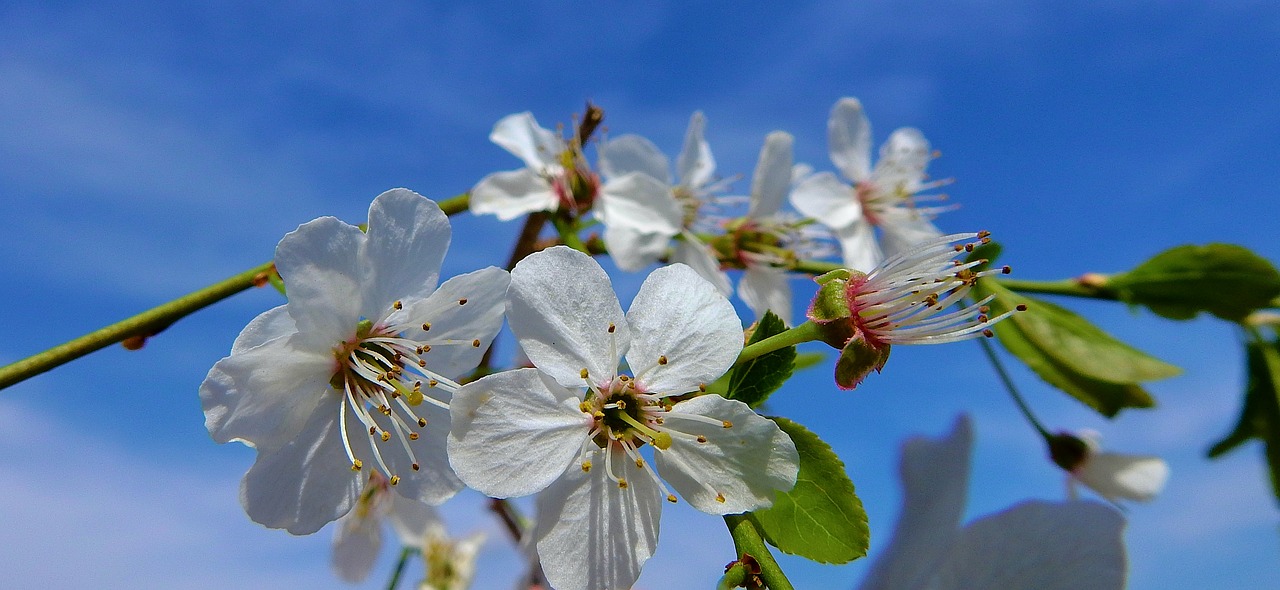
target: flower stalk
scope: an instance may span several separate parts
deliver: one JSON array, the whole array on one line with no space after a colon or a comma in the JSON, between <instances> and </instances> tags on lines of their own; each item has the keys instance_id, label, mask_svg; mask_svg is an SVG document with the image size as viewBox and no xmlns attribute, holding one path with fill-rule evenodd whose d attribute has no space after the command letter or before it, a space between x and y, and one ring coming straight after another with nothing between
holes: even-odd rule
<instances>
[{"instance_id":1,"label":"flower stalk","mask_svg":"<svg viewBox=\"0 0 1280 590\"><path fill-rule=\"evenodd\" d=\"M730 531L738 556L749 555L759 564L760 576L770 590L795 590L767 547L753 520L746 514L730 514L723 517Z\"/></svg>"},{"instance_id":2,"label":"flower stalk","mask_svg":"<svg viewBox=\"0 0 1280 590\"><path fill-rule=\"evenodd\" d=\"M780 349L802 343L821 339L821 334L816 323L807 321L799 325L755 343L744 347L735 364L739 364Z\"/></svg>"}]
</instances>

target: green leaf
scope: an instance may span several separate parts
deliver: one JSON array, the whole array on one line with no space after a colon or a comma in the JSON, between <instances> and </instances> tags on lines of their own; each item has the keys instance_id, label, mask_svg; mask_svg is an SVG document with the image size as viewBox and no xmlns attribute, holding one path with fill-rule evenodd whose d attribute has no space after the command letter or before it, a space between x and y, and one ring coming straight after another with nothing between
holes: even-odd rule
<instances>
[{"instance_id":1,"label":"green leaf","mask_svg":"<svg viewBox=\"0 0 1280 590\"><path fill-rule=\"evenodd\" d=\"M784 418L774 417L774 421L790 436L799 452L800 464L797 483L791 491L777 493L773 507L751 513L769 543L785 553L796 555L821 563L846 563L865 555L869 544L869 531L866 514L841 461L828 444L799 424Z\"/></svg>"},{"instance_id":2,"label":"green leaf","mask_svg":"<svg viewBox=\"0 0 1280 590\"><path fill-rule=\"evenodd\" d=\"M1273 299L1280 295L1280 273L1270 262L1241 246L1229 244L1210 244L1204 246L1186 245L1173 248L1159 254L1130 271L1113 276L1107 280L1106 287L1115 291L1122 301L1147 307L1157 314L1172 319L1183 320L1192 318L1199 312L1207 312L1230 321L1239 321L1255 310L1268 307Z\"/></svg>"},{"instance_id":3,"label":"green leaf","mask_svg":"<svg viewBox=\"0 0 1280 590\"><path fill-rule=\"evenodd\" d=\"M793 371L797 371L807 369L822 364L826 359L826 355L820 352L803 352L796 355L794 362Z\"/></svg>"},{"instance_id":4,"label":"green leaf","mask_svg":"<svg viewBox=\"0 0 1280 590\"><path fill-rule=\"evenodd\" d=\"M1114 417L1121 409L1153 407L1156 401L1137 383L1176 375L1180 370L1115 339L1083 318L1062 307L1012 292L992 280L981 278L976 289L982 297L992 293L996 296L989 304L993 314L1000 314L1019 305L1027 305L1026 309L995 325L993 329L1001 344L1048 383L1064 391L1105 416Z\"/></svg>"},{"instance_id":5,"label":"green leaf","mask_svg":"<svg viewBox=\"0 0 1280 590\"><path fill-rule=\"evenodd\" d=\"M795 346L789 346L760 356L737 365L730 373L726 397L744 402L753 408L758 407L791 376L797 354ZM771 312L767 312L760 320L748 343L753 344L766 338L786 331L786 325L778 316Z\"/></svg>"},{"instance_id":6,"label":"green leaf","mask_svg":"<svg viewBox=\"0 0 1280 590\"><path fill-rule=\"evenodd\" d=\"M1208 453L1209 457L1216 458L1252 439L1258 439L1264 443L1264 455L1267 461L1274 496L1280 502L1280 387L1280 341L1263 341L1254 339L1247 344L1247 359L1248 381L1240 417L1233 431L1211 447Z\"/></svg>"}]
</instances>

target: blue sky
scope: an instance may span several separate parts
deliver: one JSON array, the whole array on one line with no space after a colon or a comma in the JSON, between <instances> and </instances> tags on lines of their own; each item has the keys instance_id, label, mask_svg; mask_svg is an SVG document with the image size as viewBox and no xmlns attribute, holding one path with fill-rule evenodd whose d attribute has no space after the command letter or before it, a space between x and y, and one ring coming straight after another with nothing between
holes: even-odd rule
<instances>
[{"instance_id":1,"label":"blue sky","mask_svg":"<svg viewBox=\"0 0 1280 590\"><path fill-rule=\"evenodd\" d=\"M796 136L796 159L829 170L824 127L832 103L856 95L866 106L877 145L896 126L918 126L942 154L930 172L957 180L947 191L961 208L937 220L946 231L992 230L1019 277L1047 279L1122 270L1171 245L1229 240L1280 261L1274 183L1280 168L1280 9L1267 2L1016 3L997 1L947 3L789 3L772 8L660 2L621 6L559 2L521 8L495 3L319 8L312 3L125 3L109 7L9 1L0 12L0 215L9 225L0 235L0 320L10 335L0 343L0 363L8 363L263 262L284 233L320 214L361 221L372 196L400 185L437 198L460 193L488 172L515 168L519 162L486 139L495 120L528 109L545 125L568 120L587 98L604 107L610 132L643 134L674 155L691 111L703 110L721 174L749 174L764 134L779 128ZM247 321L280 300L262 289L236 297L173 326L138 353L112 348L0 393L0 558L10 585L137 587L341 587L326 565L330 531L299 539L252 524L238 508L237 487L252 451L209 440L195 389ZM1155 503L1130 508L1131 588L1246 587L1271 579L1280 549L1276 510L1254 445L1214 463L1202 458L1205 447L1232 426L1241 388L1241 348L1230 326L1206 319L1177 324L1110 304L1066 302L1114 334L1187 370L1185 375L1150 387L1162 407L1105 421L1018 369L1014 374L1045 421L1059 428L1097 428L1114 450L1162 454L1174 469L1168 488ZM815 369L775 396L772 409L816 430L841 453L871 517L874 553L886 539L898 507L897 447L911 433L941 434L961 410L974 414L978 433L969 515L979 516L1027 498L1062 498L1063 483L971 344L896 349L887 369L853 393L835 391L825 369ZM720 522L692 512L670 511L641 587L707 587L732 554L726 535L708 535ZM518 226L458 216L446 275L504 262ZM491 529L478 588L509 588L514 553L471 495L449 505L455 530ZM799 588L851 588L866 564L835 567L784 561ZM624 302L635 292L642 274L617 278Z\"/></svg>"}]
</instances>

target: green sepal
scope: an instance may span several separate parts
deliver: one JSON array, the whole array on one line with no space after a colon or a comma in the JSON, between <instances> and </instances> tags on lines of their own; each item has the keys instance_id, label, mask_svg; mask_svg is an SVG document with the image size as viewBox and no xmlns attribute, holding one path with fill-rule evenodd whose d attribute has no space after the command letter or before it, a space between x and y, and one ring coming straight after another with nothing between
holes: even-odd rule
<instances>
[{"instance_id":1,"label":"green sepal","mask_svg":"<svg viewBox=\"0 0 1280 590\"><path fill-rule=\"evenodd\" d=\"M862 335L858 334L847 342L837 360L835 368L835 381L838 387L845 390L853 389L865 379L873 370L878 373L883 369L889 357L891 347L887 344L875 345L868 343Z\"/></svg>"},{"instance_id":2,"label":"green sepal","mask_svg":"<svg viewBox=\"0 0 1280 590\"><path fill-rule=\"evenodd\" d=\"M845 269L837 269L814 278L819 287L805 316L816 325L821 336L821 340L836 349L840 349L857 333L852 319L851 305L848 296L848 283L856 272ZM857 273L857 277L863 277L862 273Z\"/></svg>"},{"instance_id":3,"label":"green sepal","mask_svg":"<svg viewBox=\"0 0 1280 590\"><path fill-rule=\"evenodd\" d=\"M1216 443L1208 451L1209 458L1216 458L1255 438L1264 443L1264 452L1268 465L1270 478L1274 496L1280 503L1280 386L1280 341L1255 341L1247 343L1247 363L1248 379L1240 417L1232 432Z\"/></svg>"},{"instance_id":4,"label":"green sepal","mask_svg":"<svg viewBox=\"0 0 1280 590\"><path fill-rule=\"evenodd\" d=\"M791 376L797 354L795 346L789 346L765 354L737 365L730 373L724 397L741 401L754 408L759 406ZM756 328L748 341L749 345L786 331L787 327L781 318L768 310L757 324Z\"/></svg>"},{"instance_id":5,"label":"green sepal","mask_svg":"<svg viewBox=\"0 0 1280 590\"><path fill-rule=\"evenodd\" d=\"M799 452L800 463L796 486L791 491L778 493L772 507L751 514L768 542L783 552L822 563L847 563L865 555L869 544L869 530L866 513L845 470L844 464L829 446L816 435L802 426L785 418L771 417L791 439Z\"/></svg>"},{"instance_id":6,"label":"green sepal","mask_svg":"<svg viewBox=\"0 0 1280 590\"><path fill-rule=\"evenodd\" d=\"M1075 313L1056 305L1012 292L987 277L979 280L975 290L980 298L994 294L995 298L988 303L993 314L1000 314L1024 304L1027 308L992 326L993 331L1003 346L1048 383L1064 391L1105 416L1114 417L1121 409L1154 407L1155 401L1138 383L1177 375L1181 370L1121 342Z\"/></svg>"},{"instance_id":7,"label":"green sepal","mask_svg":"<svg viewBox=\"0 0 1280 590\"><path fill-rule=\"evenodd\" d=\"M1255 310L1266 308L1280 293L1280 273L1269 261L1238 245L1216 243L1202 246L1184 245L1160 253L1128 272L1111 276L1106 280L1105 288L1114 291L1122 301L1144 306L1162 317L1178 320L1192 319L1200 312L1207 312L1226 320L1238 322Z\"/></svg>"}]
</instances>

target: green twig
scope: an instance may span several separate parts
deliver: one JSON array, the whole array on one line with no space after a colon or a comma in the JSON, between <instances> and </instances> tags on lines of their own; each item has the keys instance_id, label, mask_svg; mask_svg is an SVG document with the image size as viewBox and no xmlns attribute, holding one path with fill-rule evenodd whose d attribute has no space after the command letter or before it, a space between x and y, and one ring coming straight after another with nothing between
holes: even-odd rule
<instances>
[{"instance_id":1,"label":"green twig","mask_svg":"<svg viewBox=\"0 0 1280 590\"><path fill-rule=\"evenodd\" d=\"M1068 279L1052 281L1041 281L999 278L994 280L1001 285L1011 290L1020 292L1059 295L1106 300L1119 300L1119 293L1105 286L1105 275L1089 275L1096 276L1097 285L1087 284L1076 279Z\"/></svg>"},{"instance_id":2,"label":"green twig","mask_svg":"<svg viewBox=\"0 0 1280 590\"><path fill-rule=\"evenodd\" d=\"M142 340L160 332L178 320L198 310L252 287L266 284L270 274L274 272L273 263L266 263L170 302L52 348L43 352L0 368L0 390L4 388L111 345L135 338L135 346L141 346Z\"/></svg>"},{"instance_id":3,"label":"green twig","mask_svg":"<svg viewBox=\"0 0 1280 590\"><path fill-rule=\"evenodd\" d=\"M739 559L744 555L750 555L759 565L761 578L771 590L795 590L767 547L753 520L746 513L738 515L725 515L724 519L731 533Z\"/></svg>"},{"instance_id":4,"label":"green twig","mask_svg":"<svg viewBox=\"0 0 1280 590\"><path fill-rule=\"evenodd\" d=\"M387 590L396 590L407 564L408 558L417 552L411 547L404 547L394 569L387 585Z\"/></svg>"},{"instance_id":5,"label":"green twig","mask_svg":"<svg viewBox=\"0 0 1280 590\"><path fill-rule=\"evenodd\" d=\"M750 345L743 348L735 364L754 359L762 355L790 346L820 339L821 335L816 324L807 320L806 322L790 329Z\"/></svg>"}]
</instances>

